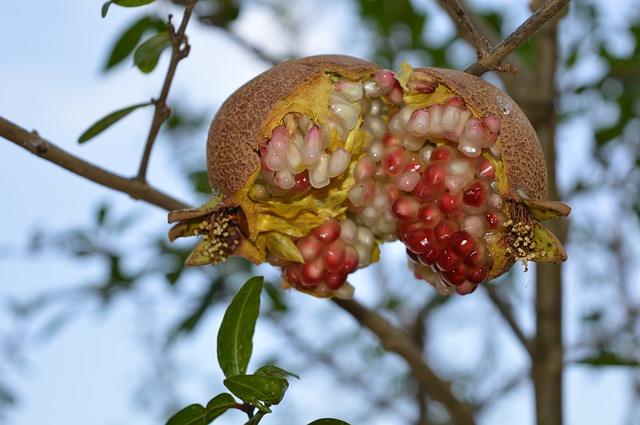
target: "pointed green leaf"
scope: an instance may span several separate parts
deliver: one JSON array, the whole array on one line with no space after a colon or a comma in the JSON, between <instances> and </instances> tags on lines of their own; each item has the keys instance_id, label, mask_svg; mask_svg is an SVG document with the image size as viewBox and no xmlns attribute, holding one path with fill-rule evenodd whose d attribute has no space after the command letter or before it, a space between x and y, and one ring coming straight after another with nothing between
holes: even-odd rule
<instances>
[{"instance_id":1,"label":"pointed green leaf","mask_svg":"<svg viewBox=\"0 0 640 425\"><path fill-rule=\"evenodd\" d=\"M132 23L120 36L114 45L110 53L106 64L103 70L108 70L121 62L132 53L140 41L144 33L151 30L157 33L164 31L166 28L165 23L159 18L152 16L145 16Z\"/></svg>"},{"instance_id":2,"label":"pointed green leaf","mask_svg":"<svg viewBox=\"0 0 640 425\"><path fill-rule=\"evenodd\" d=\"M254 277L249 279L233 298L224 315L217 337L217 353L218 361L222 370L227 377L245 374L252 352L252 340L260 306L260 295L263 285L263 277Z\"/></svg>"},{"instance_id":3,"label":"pointed green leaf","mask_svg":"<svg viewBox=\"0 0 640 425\"><path fill-rule=\"evenodd\" d=\"M156 0L112 0L113 3L123 7L137 7L149 4L154 2Z\"/></svg>"},{"instance_id":4,"label":"pointed green leaf","mask_svg":"<svg viewBox=\"0 0 640 425\"><path fill-rule=\"evenodd\" d=\"M152 105L151 101L146 103L135 104L113 112L102 118L96 122L90 127L79 137L78 142L83 143L91 139L105 130L109 127L135 110L139 108Z\"/></svg>"},{"instance_id":5,"label":"pointed green leaf","mask_svg":"<svg viewBox=\"0 0 640 425\"><path fill-rule=\"evenodd\" d=\"M288 387L288 383L286 379L279 377L255 375L239 375L226 378L223 384L235 395L246 402L254 404L259 401L269 404L278 404L282 399Z\"/></svg>"},{"instance_id":6,"label":"pointed green leaf","mask_svg":"<svg viewBox=\"0 0 640 425\"><path fill-rule=\"evenodd\" d=\"M135 65L144 73L149 73L154 70L157 65L160 56L163 51L170 46L169 34L165 31L153 36L144 41L135 51L133 57Z\"/></svg>"},{"instance_id":7,"label":"pointed green leaf","mask_svg":"<svg viewBox=\"0 0 640 425\"><path fill-rule=\"evenodd\" d=\"M330 418L323 418L314 421L308 424L309 425L349 425L348 423L341 420Z\"/></svg>"},{"instance_id":8,"label":"pointed green leaf","mask_svg":"<svg viewBox=\"0 0 640 425\"><path fill-rule=\"evenodd\" d=\"M229 409L238 404L234 398L228 393L221 393L208 402L206 408L199 404L193 404L186 407L181 410L174 415L167 421L166 425L205 425L210 423Z\"/></svg>"},{"instance_id":9,"label":"pointed green leaf","mask_svg":"<svg viewBox=\"0 0 640 425\"><path fill-rule=\"evenodd\" d=\"M291 376L300 379L298 375L273 365L265 365L256 370L254 374L257 375L270 376L274 376L284 378Z\"/></svg>"},{"instance_id":10,"label":"pointed green leaf","mask_svg":"<svg viewBox=\"0 0 640 425\"><path fill-rule=\"evenodd\" d=\"M605 366L617 366L636 367L640 367L640 361L636 359L631 358L627 358L621 357L614 353L604 351L594 356L585 358L584 358L577 361L577 363L600 367Z\"/></svg>"},{"instance_id":11,"label":"pointed green leaf","mask_svg":"<svg viewBox=\"0 0 640 425\"><path fill-rule=\"evenodd\" d=\"M112 2L112 0L108 0L110 1L105 2L102 7L101 10L101 14L102 18L105 18L108 12L108 10Z\"/></svg>"}]
</instances>

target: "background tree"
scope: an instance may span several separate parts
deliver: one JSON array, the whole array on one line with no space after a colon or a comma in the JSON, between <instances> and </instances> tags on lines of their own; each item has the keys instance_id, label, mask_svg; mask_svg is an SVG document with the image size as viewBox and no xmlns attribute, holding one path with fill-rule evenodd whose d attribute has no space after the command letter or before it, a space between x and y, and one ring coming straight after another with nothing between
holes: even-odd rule
<instances>
[{"instance_id":1,"label":"background tree","mask_svg":"<svg viewBox=\"0 0 640 425\"><path fill-rule=\"evenodd\" d=\"M227 39L226 51L202 46L217 57L220 69L246 73L246 80L271 64L292 57L335 50L371 58L384 66L395 67L404 59L414 64L464 68L479 55L470 72L516 67L517 73L491 73L486 77L503 86L525 110L539 134L550 167L551 199L563 199L574 207L570 229L554 228L554 233L567 236L570 259L561 275L561 267L537 267L535 283L518 268L471 297L442 298L406 273L399 283L397 277L402 250L389 245L380 264L359 274L357 302L330 303L276 289L277 273L264 266L257 270L268 277L263 312L270 324L257 331L259 355L301 375L284 403L265 423L296 423L331 414L354 423L501 423L509 412L528 415L524 402L534 405L539 424L560 424L563 418L580 418L580 391L572 374L586 367L602 367L600 376L620 374L636 385L609 395L628 398L629 411L609 411L606 415L634 423L638 417L638 327L637 244L640 208L638 103L640 60L640 19L637 1L617 2L615 8L602 2L573 1L567 14L543 16L544 27L503 62L493 48L529 15L527 5L463 4L464 16L457 1L427 2L364 0L349 2L222 1L202 0L195 2L157 2L140 9L120 9L116 0L103 24L115 39L105 56L105 75L134 71L120 65L134 60L143 72L153 71L147 92L157 100L131 102L154 111L152 118L133 113L143 131L118 132L118 126L99 136L127 138L124 146L97 139L107 151L125 147L122 163L104 165L126 177L94 169L23 128L37 127L44 138L57 142L55 127L43 129L35 116L28 122L12 121L15 105L0 103L0 136L81 175L164 208L174 208L182 203L161 193L182 193L195 205L210 193L203 163L205 134L213 106L169 91L175 70L177 91L194 82L180 79L181 69L198 65L198 46L187 47L210 33ZM202 348L202 341L213 340L221 312L242 281L256 272L240 259L215 268L183 269L190 244L168 245L163 212L112 198L96 207L93 221L72 213L75 179L68 179L68 197L54 199L73 219L69 228L52 231L35 222L28 246L10 244L4 251L6 265L22 254L30 263L45 262L52 251L69 254L79 270L98 263L104 272L100 279L69 273L44 281L52 287L18 292L19 270L2 275L2 291L10 295L5 307L0 371L0 400L11 422L18 421L9 407L20 393L13 370L23 357L38 352L38 341L83 318L98 305L110 316L122 314L123 304L135 307L149 361L139 398L150 408L149 423L161 420L195 398L203 403L223 382L214 372L189 371L181 357L187 352L207 363L213 352ZM5 142L0 157L9 174L1 181L7 200L22 179L39 179L14 168L5 158L35 162ZM34 209L53 208L44 188L27 201L5 207L9 218ZM309 34L325 15L335 22L335 39L324 33L317 45ZM156 140L171 159L168 170L148 162ZM2 91L11 93L18 75L3 76ZM213 76L207 87L216 90L223 85L217 70L208 70ZM69 52L58 46L55 53L81 56L81 39ZM109 20L127 13L124 27L113 29ZM166 32L166 12L173 12L174 36ZM564 2L533 2L530 9L549 8ZM221 102L233 87L205 96ZM264 18L264 35L246 24ZM226 423L240 423L241 417L229 416ZM86 283L66 288L71 279ZM454 31L445 14L449 14L459 31ZM173 52L156 60L165 47ZM68 402L81 409L82 399ZM184 389L202 382L200 390ZM7 37L2 43L20 43ZM56 100L64 108L64 95ZM344 311L357 319L358 327Z\"/></svg>"}]
</instances>

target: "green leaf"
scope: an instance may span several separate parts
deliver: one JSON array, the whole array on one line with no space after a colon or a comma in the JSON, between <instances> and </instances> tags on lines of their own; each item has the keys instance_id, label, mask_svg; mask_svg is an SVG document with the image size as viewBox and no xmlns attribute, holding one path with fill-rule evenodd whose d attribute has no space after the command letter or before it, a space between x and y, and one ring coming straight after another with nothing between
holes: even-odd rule
<instances>
[{"instance_id":1,"label":"green leaf","mask_svg":"<svg viewBox=\"0 0 640 425\"><path fill-rule=\"evenodd\" d=\"M309 425L351 425L341 420L330 418L321 418L323 419L318 419L308 424Z\"/></svg>"},{"instance_id":2,"label":"green leaf","mask_svg":"<svg viewBox=\"0 0 640 425\"><path fill-rule=\"evenodd\" d=\"M184 408L175 414L167 421L166 425L205 425L210 423L229 409L238 404L234 398L228 393L221 393L208 402L206 408L199 404L193 404Z\"/></svg>"},{"instance_id":3,"label":"green leaf","mask_svg":"<svg viewBox=\"0 0 640 425\"><path fill-rule=\"evenodd\" d=\"M252 340L260 306L260 295L263 285L263 277L254 277L249 279L233 298L224 315L217 337L217 352L218 362L226 377L245 374L252 352Z\"/></svg>"},{"instance_id":4,"label":"green leaf","mask_svg":"<svg viewBox=\"0 0 640 425\"><path fill-rule=\"evenodd\" d=\"M154 2L156 0L112 0L112 2L120 6L125 7L137 7L149 4Z\"/></svg>"},{"instance_id":5,"label":"green leaf","mask_svg":"<svg viewBox=\"0 0 640 425\"><path fill-rule=\"evenodd\" d=\"M164 31L153 36L144 41L135 51L133 57L135 65L144 73L149 73L153 71L157 65L160 56L164 50L170 46L170 41L168 32Z\"/></svg>"},{"instance_id":6,"label":"green leaf","mask_svg":"<svg viewBox=\"0 0 640 425\"><path fill-rule=\"evenodd\" d=\"M154 16L145 16L137 20L124 31L115 43L110 53L106 64L103 70L108 70L121 62L132 53L140 41L144 33L151 30L157 33L164 31L166 28L164 21Z\"/></svg>"},{"instance_id":7,"label":"green leaf","mask_svg":"<svg viewBox=\"0 0 640 425\"><path fill-rule=\"evenodd\" d=\"M112 2L111 0L110 0L106 2L105 2L102 7L101 10L101 14L102 18L105 18L108 12L108 10Z\"/></svg>"},{"instance_id":8,"label":"green leaf","mask_svg":"<svg viewBox=\"0 0 640 425\"><path fill-rule=\"evenodd\" d=\"M584 358L577 361L577 363L589 365L598 367L607 366L617 366L636 367L640 367L640 361L636 359L620 357L614 353L604 351L595 356Z\"/></svg>"},{"instance_id":9,"label":"green leaf","mask_svg":"<svg viewBox=\"0 0 640 425\"><path fill-rule=\"evenodd\" d=\"M152 102L146 102L133 105L127 107L113 112L107 115L96 122L84 132L81 135L78 140L79 143L83 143L91 139L105 130L109 127L135 110L144 107L152 105Z\"/></svg>"},{"instance_id":10,"label":"green leaf","mask_svg":"<svg viewBox=\"0 0 640 425\"><path fill-rule=\"evenodd\" d=\"M256 370L254 374L256 375L271 376L286 378L287 376L291 376L300 379L300 377L293 373L276 366L272 365L265 365Z\"/></svg>"},{"instance_id":11,"label":"green leaf","mask_svg":"<svg viewBox=\"0 0 640 425\"><path fill-rule=\"evenodd\" d=\"M239 375L230 377L224 380L224 385L235 395L246 402L253 404L260 401L270 405L277 404L281 401L288 387L288 381L284 378L272 376L250 375Z\"/></svg>"}]
</instances>

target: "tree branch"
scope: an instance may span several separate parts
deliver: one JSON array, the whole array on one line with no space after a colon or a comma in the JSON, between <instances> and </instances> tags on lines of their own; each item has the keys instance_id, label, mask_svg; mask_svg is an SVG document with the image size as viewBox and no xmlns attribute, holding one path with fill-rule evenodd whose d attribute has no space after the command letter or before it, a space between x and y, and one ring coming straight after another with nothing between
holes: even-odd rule
<instances>
[{"instance_id":1,"label":"tree branch","mask_svg":"<svg viewBox=\"0 0 640 425\"><path fill-rule=\"evenodd\" d=\"M448 410L453 423L460 425L475 423L471 407L456 398L451 391L450 384L440 379L424 360L421 351L411 340L408 334L394 326L376 312L368 309L354 300L332 299L335 304L350 314L363 326L367 328L377 336L385 350L397 353L405 360L413 372L414 376L425 388L433 399L443 404Z\"/></svg>"},{"instance_id":2,"label":"tree branch","mask_svg":"<svg viewBox=\"0 0 640 425\"><path fill-rule=\"evenodd\" d=\"M497 45L491 49L482 57L465 69L465 72L478 76L488 71L496 69L500 70L500 65L503 59L533 35L539 28L556 15L569 3L569 0L547 0L544 4L513 32Z\"/></svg>"},{"instance_id":3,"label":"tree branch","mask_svg":"<svg viewBox=\"0 0 640 425\"><path fill-rule=\"evenodd\" d=\"M172 82L174 78L178 63L183 59L189 55L190 47L185 32L197 0L189 0L186 5L181 24L177 32L172 23L170 14L167 29L172 47L172 55L159 98L155 102L155 108L154 113L143 154L140 164L137 179L143 183L146 181L146 174L151 153L154 143L157 138L161 126L169 117L171 113L167 100Z\"/></svg>"},{"instance_id":4,"label":"tree branch","mask_svg":"<svg viewBox=\"0 0 640 425\"><path fill-rule=\"evenodd\" d=\"M531 355L533 351L531 342L527 336L524 333L513 315L511 307L500 295L494 285L483 285L490 299L517 338L522 344L529 355Z\"/></svg>"},{"instance_id":5,"label":"tree branch","mask_svg":"<svg viewBox=\"0 0 640 425\"><path fill-rule=\"evenodd\" d=\"M487 55L493 48L487 37L481 32L458 0L439 0L445 10L453 20L457 27L459 32L475 47L478 60Z\"/></svg>"},{"instance_id":6,"label":"tree branch","mask_svg":"<svg viewBox=\"0 0 640 425\"><path fill-rule=\"evenodd\" d=\"M131 179L115 174L81 159L62 149L42 138L35 131L31 132L7 120L0 116L0 136L29 151L34 154L76 174L99 184L130 195L132 197L169 210L187 208L186 204L146 184L135 179Z\"/></svg>"}]
</instances>

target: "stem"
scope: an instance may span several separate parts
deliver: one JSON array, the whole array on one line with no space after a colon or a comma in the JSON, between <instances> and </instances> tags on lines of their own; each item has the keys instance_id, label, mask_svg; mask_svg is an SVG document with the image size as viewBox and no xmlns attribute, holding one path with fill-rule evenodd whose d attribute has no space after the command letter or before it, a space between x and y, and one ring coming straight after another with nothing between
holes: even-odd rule
<instances>
[{"instance_id":1,"label":"stem","mask_svg":"<svg viewBox=\"0 0 640 425\"><path fill-rule=\"evenodd\" d=\"M137 179L141 182L145 182L148 164L153 146L163 123L168 119L171 113L170 109L167 104L167 100L169 93L176 71L178 63L183 59L188 56L190 48L185 32L197 0L189 0L186 5L181 24L177 32L175 32L170 15L167 27L172 46L172 55L162 88L158 99L155 103L155 109L142 158L140 164Z\"/></svg>"}]
</instances>

